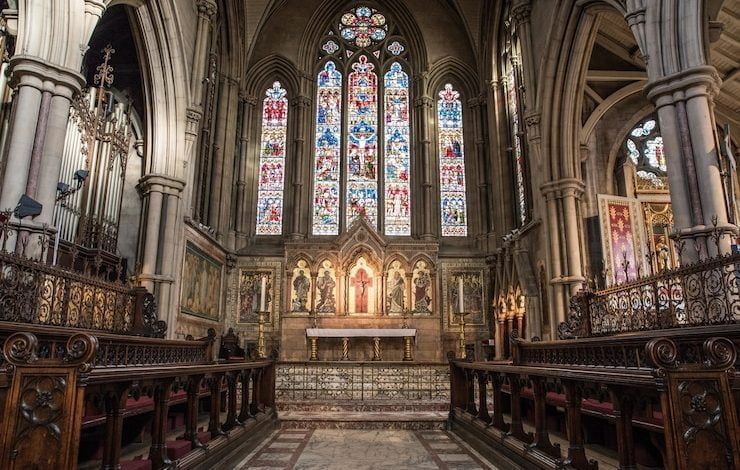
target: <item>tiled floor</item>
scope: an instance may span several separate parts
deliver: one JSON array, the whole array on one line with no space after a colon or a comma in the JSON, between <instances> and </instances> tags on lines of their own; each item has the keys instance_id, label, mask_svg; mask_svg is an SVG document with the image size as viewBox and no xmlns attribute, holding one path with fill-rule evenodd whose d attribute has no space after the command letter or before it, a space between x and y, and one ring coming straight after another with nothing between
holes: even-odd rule
<instances>
[{"instance_id":1,"label":"tiled floor","mask_svg":"<svg viewBox=\"0 0 740 470\"><path fill-rule=\"evenodd\" d=\"M282 430L268 438L260 447L236 467L241 470L293 469L298 470L369 470L426 469L475 470L495 468L474 451L459 441L456 437L445 431L365 430L346 430L319 429L315 430Z\"/></svg>"}]
</instances>

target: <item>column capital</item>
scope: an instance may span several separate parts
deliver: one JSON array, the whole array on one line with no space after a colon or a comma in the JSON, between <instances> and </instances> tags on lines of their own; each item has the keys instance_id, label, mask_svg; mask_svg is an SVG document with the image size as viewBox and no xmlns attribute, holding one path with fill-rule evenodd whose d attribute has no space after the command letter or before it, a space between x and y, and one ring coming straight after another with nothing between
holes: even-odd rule
<instances>
[{"instance_id":1,"label":"column capital","mask_svg":"<svg viewBox=\"0 0 740 470\"><path fill-rule=\"evenodd\" d=\"M303 95L300 95L293 98L290 103L292 107L305 108L310 107L311 103L311 99L307 96Z\"/></svg>"},{"instance_id":2,"label":"column capital","mask_svg":"<svg viewBox=\"0 0 740 470\"><path fill-rule=\"evenodd\" d=\"M578 197L585 192L585 184L582 180L575 178L564 178L559 180L550 181L542 184L540 188L543 194L548 198L554 197L573 196Z\"/></svg>"},{"instance_id":3,"label":"column capital","mask_svg":"<svg viewBox=\"0 0 740 470\"><path fill-rule=\"evenodd\" d=\"M45 92L50 92L56 95L65 97L71 100L73 96L81 91L86 82L84 77L76 71L51 64L37 57L24 55L14 55L9 62L12 73L10 82L11 87L22 86L31 86Z\"/></svg>"},{"instance_id":4,"label":"column capital","mask_svg":"<svg viewBox=\"0 0 740 470\"><path fill-rule=\"evenodd\" d=\"M718 94L721 80L714 66L705 65L690 68L685 70L650 81L645 88L645 92L649 100L653 102L658 107L671 104L677 101L688 99L696 96L705 95L711 99Z\"/></svg>"},{"instance_id":5,"label":"column capital","mask_svg":"<svg viewBox=\"0 0 740 470\"><path fill-rule=\"evenodd\" d=\"M521 25L525 23L529 23L531 16L531 12L532 8L529 0L522 0L514 5L511 10L511 17L516 25Z\"/></svg>"},{"instance_id":6,"label":"column capital","mask_svg":"<svg viewBox=\"0 0 740 470\"><path fill-rule=\"evenodd\" d=\"M167 194L178 195L182 192L186 184L184 180L166 175L149 173L141 178L137 186L141 194L145 195L151 192L159 192Z\"/></svg>"},{"instance_id":7,"label":"column capital","mask_svg":"<svg viewBox=\"0 0 740 470\"><path fill-rule=\"evenodd\" d=\"M423 107L425 107L432 108L434 104L434 100L430 97L425 95L426 96L421 96L421 97L414 100L414 107L418 108Z\"/></svg>"},{"instance_id":8,"label":"column capital","mask_svg":"<svg viewBox=\"0 0 740 470\"><path fill-rule=\"evenodd\" d=\"M198 14L200 17L210 21L216 14L218 10L217 3L213 0L197 0L196 5Z\"/></svg>"}]
</instances>

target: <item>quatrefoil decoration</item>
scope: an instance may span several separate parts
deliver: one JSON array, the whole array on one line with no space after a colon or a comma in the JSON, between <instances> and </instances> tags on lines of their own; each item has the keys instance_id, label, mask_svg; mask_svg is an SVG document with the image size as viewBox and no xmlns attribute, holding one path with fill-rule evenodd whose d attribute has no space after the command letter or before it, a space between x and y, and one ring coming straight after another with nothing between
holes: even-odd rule
<instances>
[{"instance_id":1,"label":"quatrefoil decoration","mask_svg":"<svg viewBox=\"0 0 740 470\"><path fill-rule=\"evenodd\" d=\"M341 18L340 31L342 38L348 41L353 41L357 47L368 47L374 42L383 40L386 36L387 28L386 20L383 15L368 7L364 6L360 6L352 12L345 13Z\"/></svg>"}]
</instances>

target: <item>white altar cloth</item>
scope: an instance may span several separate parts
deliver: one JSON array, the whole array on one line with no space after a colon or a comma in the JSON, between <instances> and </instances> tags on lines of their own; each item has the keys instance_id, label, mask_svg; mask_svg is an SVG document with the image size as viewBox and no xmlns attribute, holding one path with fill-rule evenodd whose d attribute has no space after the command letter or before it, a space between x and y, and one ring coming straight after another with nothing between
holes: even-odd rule
<instances>
[{"instance_id":1,"label":"white altar cloth","mask_svg":"<svg viewBox=\"0 0 740 470\"><path fill-rule=\"evenodd\" d=\"M307 337L329 338L332 337L336 338L355 337L415 337L416 333L416 329L410 328L350 328L343 329L331 328L307 328L306 333Z\"/></svg>"}]
</instances>

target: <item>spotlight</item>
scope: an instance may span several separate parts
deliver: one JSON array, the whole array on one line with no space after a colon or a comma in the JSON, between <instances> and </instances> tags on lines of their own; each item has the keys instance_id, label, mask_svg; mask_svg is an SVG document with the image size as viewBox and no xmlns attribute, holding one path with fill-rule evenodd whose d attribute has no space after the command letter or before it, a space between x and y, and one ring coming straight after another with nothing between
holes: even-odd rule
<instances>
[{"instance_id":1,"label":"spotlight","mask_svg":"<svg viewBox=\"0 0 740 470\"><path fill-rule=\"evenodd\" d=\"M58 182L57 187L57 191L61 193L65 193L68 192L70 187L69 184L64 183L62 182Z\"/></svg>"},{"instance_id":2,"label":"spotlight","mask_svg":"<svg viewBox=\"0 0 740 470\"><path fill-rule=\"evenodd\" d=\"M74 175L74 179L77 183L77 189L81 188L81 187L88 176L89 174L89 170L77 170Z\"/></svg>"},{"instance_id":3,"label":"spotlight","mask_svg":"<svg viewBox=\"0 0 740 470\"><path fill-rule=\"evenodd\" d=\"M42 205L38 202L28 196L24 194L20 198L19 202L14 211L14 215L19 219L22 219L29 216L34 217L40 214L42 210Z\"/></svg>"}]
</instances>

